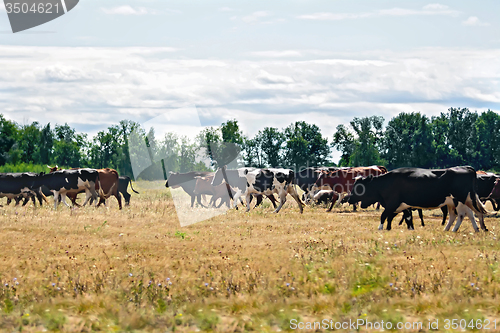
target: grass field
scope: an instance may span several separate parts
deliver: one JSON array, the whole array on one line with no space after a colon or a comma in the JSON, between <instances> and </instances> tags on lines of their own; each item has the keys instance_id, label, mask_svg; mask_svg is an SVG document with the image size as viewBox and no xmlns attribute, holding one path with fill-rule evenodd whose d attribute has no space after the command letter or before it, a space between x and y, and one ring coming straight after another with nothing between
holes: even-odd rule
<instances>
[{"instance_id":1,"label":"grass field","mask_svg":"<svg viewBox=\"0 0 500 333\"><path fill-rule=\"evenodd\" d=\"M180 227L169 191L145 182L136 182L133 186L142 193L132 197L131 206L119 211L115 199L110 200L107 208L86 207L72 210L61 206L54 212L52 203L41 208L7 206L0 209L0 331L61 331L65 332L120 331L209 331L228 332L289 330L293 319L302 322L329 320L340 323L359 320L392 322L394 329L398 322L423 322L423 331L428 331L428 322L439 320L439 331L445 331L445 319L465 319L467 324L490 321L488 332L500 331L500 279L497 217L485 218L490 232L475 233L466 219L458 233L442 232L440 210L425 212L426 227L421 227L417 216L415 232L393 223L393 231L377 231L380 213L372 209L353 212L346 206L328 214L323 207L306 207L302 216L291 197L279 214L273 214L269 204L246 213L240 209L185 227ZM358 331L381 331L362 327ZM497 318L499 329L494 329L493 322ZM402 331L419 331L415 327Z\"/></svg>"}]
</instances>

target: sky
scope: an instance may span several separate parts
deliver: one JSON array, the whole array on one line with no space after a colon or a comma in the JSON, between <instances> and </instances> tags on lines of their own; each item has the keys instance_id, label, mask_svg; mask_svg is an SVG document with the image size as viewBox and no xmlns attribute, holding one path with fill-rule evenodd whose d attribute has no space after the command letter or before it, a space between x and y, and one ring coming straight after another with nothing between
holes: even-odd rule
<instances>
[{"instance_id":1,"label":"sky","mask_svg":"<svg viewBox=\"0 0 500 333\"><path fill-rule=\"evenodd\" d=\"M500 2L492 0L479 2L463 1L313 1L298 0L282 1L167 1L163 0L115 1L82 0L75 8L58 19L26 31L12 34L4 6L0 3L0 114L21 124L37 121L43 124L67 123L90 136L124 119L134 120L147 126L154 125L158 132L173 131L193 138L203 126L217 126L229 119L237 119L244 133L251 137L266 126L283 128L298 120L316 124L330 141L338 124L348 124L353 117L380 115L388 121L400 112L420 112L430 117L445 112L451 107L466 107L476 111L500 110ZM332 156L336 162L340 155L335 151Z\"/></svg>"}]
</instances>

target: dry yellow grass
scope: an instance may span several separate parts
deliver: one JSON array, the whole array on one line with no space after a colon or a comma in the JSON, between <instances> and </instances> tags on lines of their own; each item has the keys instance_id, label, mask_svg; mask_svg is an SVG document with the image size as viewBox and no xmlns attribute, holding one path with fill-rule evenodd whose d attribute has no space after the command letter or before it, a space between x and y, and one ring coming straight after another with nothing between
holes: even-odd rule
<instances>
[{"instance_id":1,"label":"dry yellow grass","mask_svg":"<svg viewBox=\"0 0 500 333\"><path fill-rule=\"evenodd\" d=\"M54 212L52 204L41 208L11 206L0 208L0 330L35 332L50 330L69 332L112 331L217 331L224 332L290 330L290 320L317 321L324 319L343 321L362 319L395 322L439 319L443 328L443 319L494 319L499 317L500 307L499 243L497 237L497 219L492 217L485 219L490 232L474 233L469 220L464 222L459 233L443 232L438 211L425 212L426 227L422 228L417 216L415 232L393 223L393 231L377 231L380 213L372 209L352 212L346 207L327 214L322 207L306 207L303 215L299 214L296 204L291 198L279 214L273 214L269 204L246 213L241 209L183 228L179 226L173 201L168 190L139 181L133 185L142 193L132 197L131 206L119 211L115 199L109 199L108 208L87 207L73 210L61 206Z\"/></svg>"}]
</instances>

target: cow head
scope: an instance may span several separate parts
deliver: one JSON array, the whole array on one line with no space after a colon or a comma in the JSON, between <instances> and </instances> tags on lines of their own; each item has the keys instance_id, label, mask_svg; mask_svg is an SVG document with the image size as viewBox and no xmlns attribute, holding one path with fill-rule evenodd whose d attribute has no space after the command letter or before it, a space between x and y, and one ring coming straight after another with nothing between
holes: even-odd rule
<instances>
[{"instance_id":1,"label":"cow head","mask_svg":"<svg viewBox=\"0 0 500 333\"><path fill-rule=\"evenodd\" d=\"M176 173L170 172L169 177L166 182L165 185L165 187L170 188L175 188L180 187L178 186L180 185L176 184L175 179L178 174L179 173Z\"/></svg>"},{"instance_id":2,"label":"cow head","mask_svg":"<svg viewBox=\"0 0 500 333\"><path fill-rule=\"evenodd\" d=\"M365 178L357 179L354 184L352 192L347 196L343 199L350 204L361 202L361 207L365 208L380 201L379 193L377 188L373 183L374 178L373 175L369 175L369 176Z\"/></svg>"},{"instance_id":3,"label":"cow head","mask_svg":"<svg viewBox=\"0 0 500 333\"><path fill-rule=\"evenodd\" d=\"M212 186L216 186L221 185L224 179L223 171L225 172L227 168L225 164L222 168L220 166L217 170L215 174L211 183Z\"/></svg>"},{"instance_id":4,"label":"cow head","mask_svg":"<svg viewBox=\"0 0 500 333\"><path fill-rule=\"evenodd\" d=\"M55 171L59 170L59 169L58 165L54 166L55 167L51 167L48 165L46 166L50 169L49 173L55 172Z\"/></svg>"}]
</instances>

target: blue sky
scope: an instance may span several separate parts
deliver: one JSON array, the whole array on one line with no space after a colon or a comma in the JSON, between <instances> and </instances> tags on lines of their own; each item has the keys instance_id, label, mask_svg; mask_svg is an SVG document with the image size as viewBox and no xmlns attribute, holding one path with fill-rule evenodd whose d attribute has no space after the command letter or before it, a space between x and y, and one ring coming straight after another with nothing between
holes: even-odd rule
<instances>
[{"instance_id":1,"label":"blue sky","mask_svg":"<svg viewBox=\"0 0 500 333\"><path fill-rule=\"evenodd\" d=\"M450 107L468 107L473 110L500 110L500 32L498 20L499 1L312 1L113 1L83 0L70 12L58 19L25 32L11 34L6 11L0 6L0 111L8 118L24 123L33 121L69 124L91 135L122 119L153 123L156 117L168 114L169 129L182 128L179 134L190 135L200 126L215 125L232 118L239 120L245 133L251 136L265 126L283 127L298 119L317 124L330 140L337 125L361 116L382 115L388 120L400 112L419 111L430 116L444 112ZM194 107L198 110L199 119L186 120L178 109Z\"/></svg>"}]
</instances>

